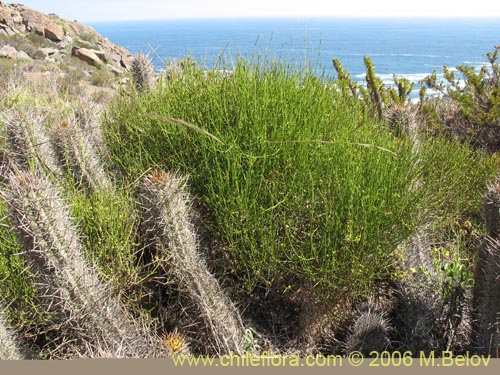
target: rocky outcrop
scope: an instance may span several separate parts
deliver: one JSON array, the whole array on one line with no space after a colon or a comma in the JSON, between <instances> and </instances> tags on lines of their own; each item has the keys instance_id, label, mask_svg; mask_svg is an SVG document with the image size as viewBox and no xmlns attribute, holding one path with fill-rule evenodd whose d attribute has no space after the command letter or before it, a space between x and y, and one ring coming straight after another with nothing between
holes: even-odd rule
<instances>
[{"instance_id":1,"label":"rocky outcrop","mask_svg":"<svg viewBox=\"0 0 500 375\"><path fill-rule=\"evenodd\" d=\"M73 47L72 54L77 57L91 65L96 66L98 66L104 62L99 58L99 57L96 51L90 49L84 48Z\"/></svg>"},{"instance_id":2,"label":"rocky outcrop","mask_svg":"<svg viewBox=\"0 0 500 375\"><path fill-rule=\"evenodd\" d=\"M0 58L19 59L31 60L31 58L28 54L23 51L17 51L14 47L7 45L0 47Z\"/></svg>"},{"instance_id":3,"label":"rocky outcrop","mask_svg":"<svg viewBox=\"0 0 500 375\"><path fill-rule=\"evenodd\" d=\"M27 8L20 12L23 21L22 21L26 28L26 31L35 33L43 36L55 42L59 42L63 41L64 37L64 31L63 27L44 14Z\"/></svg>"},{"instance_id":4,"label":"rocky outcrop","mask_svg":"<svg viewBox=\"0 0 500 375\"><path fill-rule=\"evenodd\" d=\"M130 69L132 61L132 55L124 48L116 45L90 27L77 22L62 19L54 14L47 15L29 8L21 4L6 4L0 0L0 36L7 36L0 39L0 47L10 47L15 49L15 52L8 48L0 54L0 58L17 58L21 55L25 58L43 59L54 62L62 62L71 50L72 55L77 57L92 66L103 65L108 65L110 70L118 74ZM14 43L9 44L9 37L24 36L34 34L45 38L50 45L37 46L38 50L22 51Z\"/></svg>"}]
</instances>

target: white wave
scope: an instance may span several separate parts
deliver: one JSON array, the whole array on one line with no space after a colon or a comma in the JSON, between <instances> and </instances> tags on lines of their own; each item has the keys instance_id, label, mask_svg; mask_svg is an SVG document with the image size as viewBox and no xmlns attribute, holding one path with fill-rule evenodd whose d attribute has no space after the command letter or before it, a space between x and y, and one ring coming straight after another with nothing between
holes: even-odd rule
<instances>
[{"instance_id":1,"label":"white wave","mask_svg":"<svg viewBox=\"0 0 500 375\"><path fill-rule=\"evenodd\" d=\"M400 74L396 73L396 77L400 78L404 78L411 82L415 82L416 83L420 81L431 74L431 72L426 72L424 73L402 73ZM394 84L393 75L394 74L377 74L378 77L382 80L384 84ZM355 75L356 78L361 79L365 79L366 77L366 73L362 73L362 74Z\"/></svg>"},{"instance_id":2,"label":"white wave","mask_svg":"<svg viewBox=\"0 0 500 375\"><path fill-rule=\"evenodd\" d=\"M446 58L449 56L444 56L429 54L417 54L407 53L403 53L401 54L390 54L390 56L394 56L411 57L418 57L435 58Z\"/></svg>"},{"instance_id":3,"label":"white wave","mask_svg":"<svg viewBox=\"0 0 500 375\"><path fill-rule=\"evenodd\" d=\"M434 58L450 58L450 56L446 56L430 54L424 54L402 53L348 53L345 55L354 56L365 56L367 55L371 57L415 57Z\"/></svg>"}]
</instances>

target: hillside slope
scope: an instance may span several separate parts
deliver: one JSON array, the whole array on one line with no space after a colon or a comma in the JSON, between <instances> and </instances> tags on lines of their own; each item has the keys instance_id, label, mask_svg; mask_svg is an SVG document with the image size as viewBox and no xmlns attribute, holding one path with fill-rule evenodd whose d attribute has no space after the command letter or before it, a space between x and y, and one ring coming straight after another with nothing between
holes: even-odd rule
<instances>
[{"instance_id":1,"label":"hillside slope","mask_svg":"<svg viewBox=\"0 0 500 375\"><path fill-rule=\"evenodd\" d=\"M126 72L131 68L132 54L124 48L116 45L90 27L77 22L63 19L54 14L46 15L21 4L7 4L0 1L0 59L22 60L60 64L73 65L88 75L94 74L96 70L109 72L117 76Z\"/></svg>"}]
</instances>

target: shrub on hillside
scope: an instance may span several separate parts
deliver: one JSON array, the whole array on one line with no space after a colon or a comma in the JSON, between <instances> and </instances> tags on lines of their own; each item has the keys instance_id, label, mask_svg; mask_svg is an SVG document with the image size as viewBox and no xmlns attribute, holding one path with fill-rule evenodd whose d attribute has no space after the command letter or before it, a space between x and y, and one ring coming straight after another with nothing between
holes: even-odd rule
<instances>
[{"instance_id":1,"label":"shrub on hillside","mask_svg":"<svg viewBox=\"0 0 500 375\"><path fill-rule=\"evenodd\" d=\"M439 145L427 144L422 155L413 155L412 141L398 138L372 118L358 102L345 100L340 93L307 72L300 74L277 63L252 63L240 61L229 75L215 72L207 74L197 66L188 66L180 76L163 81L158 89L150 94L123 101L115 110L113 121L106 134L117 164L131 179L141 171L156 165L191 175L192 188L201 205L207 208L205 225L220 246L216 252L226 271L236 275L239 283L250 291L258 285L289 291L298 290L305 285L313 285L316 291L323 290L323 297L365 295L377 280L391 278L393 250L414 228L423 196L432 196L440 204L453 199L458 187L454 181L465 173L477 174L478 185L483 184L487 171L474 171L474 162L465 154L460 156L462 165L448 163L451 153L443 153L442 159L432 159L432 150ZM434 176L441 173L441 182L451 184L441 193L439 184L426 177L422 190L411 188L422 173ZM478 193L475 185L459 196L475 204L473 196ZM415 163L417 157L423 158L420 164Z\"/></svg>"},{"instance_id":2,"label":"shrub on hillside","mask_svg":"<svg viewBox=\"0 0 500 375\"><path fill-rule=\"evenodd\" d=\"M459 66L455 69L444 68L444 75L446 82L438 82L435 72L424 80L426 86L438 91L444 98L439 100L431 99L424 108L424 113L430 125L438 123L437 130L462 141L470 141L475 147L484 149L492 153L500 150L500 65L498 58L500 46L496 46L494 51L486 54L489 64L488 66L483 66L478 72L473 66L463 65Z\"/></svg>"}]
</instances>

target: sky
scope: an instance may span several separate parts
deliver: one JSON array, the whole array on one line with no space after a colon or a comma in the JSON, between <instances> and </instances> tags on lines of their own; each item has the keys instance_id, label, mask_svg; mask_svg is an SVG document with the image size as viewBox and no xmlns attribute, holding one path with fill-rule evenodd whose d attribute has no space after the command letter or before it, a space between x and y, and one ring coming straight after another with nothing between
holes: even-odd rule
<instances>
[{"instance_id":1,"label":"sky","mask_svg":"<svg viewBox=\"0 0 500 375\"><path fill-rule=\"evenodd\" d=\"M500 0L485 0L473 2L466 2L455 0L324 0L165 0L39 0L17 0L36 10L46 13L55 13L63 18L85 22L185 18L261 17L416 17L500 17Z\"/></svg>"}]
</instances>

